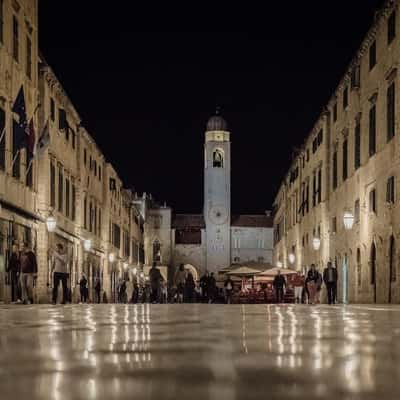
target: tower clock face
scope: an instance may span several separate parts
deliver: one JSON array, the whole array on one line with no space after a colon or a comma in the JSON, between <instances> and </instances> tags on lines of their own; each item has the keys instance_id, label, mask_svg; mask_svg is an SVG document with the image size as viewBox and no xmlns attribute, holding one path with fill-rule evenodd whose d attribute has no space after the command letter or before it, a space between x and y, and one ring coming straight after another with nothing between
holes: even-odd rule
<instances>
[{"instance_id":1,"label":"tower clock face","mask_svg":"<svg viewBox=\"0 0 400 400\"><path fill-rule=\"evenodd\" d=\"M209 211L209 218L211 222L217 225L220 225L226 222L228 215L226 208L222 206L213 206Z\"/></svg>"}]
</instances>

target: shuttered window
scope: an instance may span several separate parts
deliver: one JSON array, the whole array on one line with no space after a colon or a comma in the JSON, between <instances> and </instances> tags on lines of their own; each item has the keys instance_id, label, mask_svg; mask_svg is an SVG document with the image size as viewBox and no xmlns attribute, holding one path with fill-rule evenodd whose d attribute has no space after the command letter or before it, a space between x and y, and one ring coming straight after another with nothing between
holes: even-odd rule
<instances>
[{"instance_id":1,"label":"shuttered window","mask_svg":"<svg viewBox=\"0 0 400 400\"><path fill-rule=\"evenodd\" d=\"M5 112L1 107L0 109L0 170L5 170L6 149L6 143L5 124Z\"/></svg>"},{"instance_id":2,"label":"shuttered window","mask_svg":"<svg viewBox=\"0 0 400 400\"><path fill-rule=\"evenodd\" d=\"M393 81L388 88L387 91L387 140L390 141L395 135L395 84Z\"/></svg>"},{"instance_id":3,"label":"shuttered window","mask_svg":"<svg viewBox=\"0 0 400 400\"><path fill-rule=\"evenodd\" d=\"M348 175L348 141L346 140L344 140L342 147L343 153L343 157L342 161L343 161L342 165L343 169L343 175L342 173L343 181L344 181L347 179Z\"/></svg>"},{"instance_id":4,"label":"shuttered window","mask_svg":"<svg viewBox=\"0 0 400 400\"><path fill-rule=\"evenodd\" d=\"M370 110L369 113L369 155L371 156L375 154L376 152L376 107L377 106L373 105Z\"/></svg>"},{"instance_id":5,"label":"shuttered window","mask_svg":"<svg viewBox=\"0 0 400 400\"><path fill-rule=\"evenodd\" d=\"M360 167L361 163L361 132L360 123L358 122L355 128L354 147L354 166L356 170Z\"/></svg>"}]
</instances>

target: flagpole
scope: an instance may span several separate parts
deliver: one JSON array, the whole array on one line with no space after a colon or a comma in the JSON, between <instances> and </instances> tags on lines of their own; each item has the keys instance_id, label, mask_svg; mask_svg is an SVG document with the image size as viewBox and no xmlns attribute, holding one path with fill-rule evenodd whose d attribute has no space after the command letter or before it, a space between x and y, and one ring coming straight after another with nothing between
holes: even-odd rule
<instances>
[{"instance_id":1,"label":"flagpole","mask_svg":"<svg viewBox=\"0 0 400 400\"><path fill-rule=\"evenodd\" d=\"M15 155L11 165L11 167L9 171L10 172L11 172L14 166L16 160L20 152L20 150L19 148Z\"/></svg>"},{"instance_id":2,"label":"flagpole","mask_svg":"<svg viewBox=\"0 0 400 400\"><path fill-rule=\"evenodd\" d=\"M31 168L33 161L33 156L30 160L25 173L25 178L26 178Z\"/></svg>"},{"instance_id":3,"label":"flagpole","mask_svg":"<svg viewBox=\"0 0 400 400\"><path fill-rule=\"evenodd\" d=\"M1 143L5 135L6 131L6 127L5 126L0 136L0 143Z\"/></svg>"}]
</instances>

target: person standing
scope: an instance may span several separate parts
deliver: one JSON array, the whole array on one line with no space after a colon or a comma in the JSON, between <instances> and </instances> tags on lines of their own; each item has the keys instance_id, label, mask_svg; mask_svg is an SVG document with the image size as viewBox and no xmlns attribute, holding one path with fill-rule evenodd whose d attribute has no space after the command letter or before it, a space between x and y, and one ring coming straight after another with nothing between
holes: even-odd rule
<instances>
[{"instance_id":1,"label":"person standing","mask_svg":"<svg viewBox=\"0 0 400 400\"><path fill-rule=\"evenodd\" d=\"M186 273L184 268L184 264L180 264L179 268L175 275L174 283L177 289L177 297L178 303L182 303L183 302L184 292L184 288L186 277Z\"/></svg>"},{"instance_id":2,"label":"person standing","mask_svg":"<svg viewBox=\"0 0 400 400\"><path fill-rule=\"evenodd\" d=\"M96 276L95 279L94 286L96 297L96 301L99 305L101 301L101 283L100 278Z\"/></svg>"},{"instance_id":3,"label":"person standing","mask_svg":"<svg viewBox=\"0 0 400 400\"><path fill-rule=\"evenodd\" d=\"M21 293L19 281L20 273L20 256L17 244L14 243L12 247L12 251L11 253L7 271L10 273L11 295L11 301L17 303L21 303Z\"/></svg>"},{"instance_id":4,"label":"person standing","mask_svg":"<svg viewBox=\"0 0 400 400\"><path fill-rule=\"evenodd\" d=\"M212 271L208 279L208 303L214 303L216 299L217 295L217 283L213 273Z\"/></svg>"},{"instance_id":5,"label":"person standing","mask_svg":"<svg viewBox=\"0 0 400 400\"><path fill-rule=\"evenodd\" d=\"M66 304L67 300L68 290L67 284L68 278L68 255L64 252L64 248L62 244L58 243L55 250L52 251L53 261L53 304L57 304L58 288L61 280L63 294L62 295L62 304Z\"/></svg>"},{"instance_id":6,"label":"person standing","mask_svg":"<svg viewBox=\"0 0 400 400\"><path fill-rule=\"evenodd\" d=\"M156 265L156 261L155 263L154 261L151 270L150 268L149 275L151 290L150 302L153 303L159 303L160 301L160 289L161 283L163 280L163 278L159 270Z\"/></svg>"},{"instance_id":7,"label":"person standing","mask_svg":"<svg viewBox=\"0 0 400 400\"><path fill-rule=\"evenodd\" d=\"M207 303L208 301L208 288L209 276L207 270L201 278L200 279L201 302Z\"/></svg>"},{"instance_id":8,"label":"person standing","mask_svg":"<svg viewBox=\"0 0 400 400\"><path fill-rule=\"evenodd\" d=\"M37 274L37 263L36 256L30 248L28 243L24 242L22 246L20 257L20 271L21 269L20 278L20 282L22 294L22 300L24 304L31 304L33 301L33 288L34 280Z\"/></svg>"},{"instance_id":9,"label":"person standing","mask_svg":"<svg viewBox=\"0 0 400 400\"><path fill-rule=\"evenodd\" d=\"M231 304L232 300L232 297L234 289L234 284L230 276L228 276L224 283L225 297L226 302L227 304Z\"/></svg>"},{"instance_id":10,"label":"person standing","mask_svg":"<svg viewBox=\"0 0 400 400\"><path fill-rule=\"evenodd\" d=\"M193 303L194 301L194 294L195 284L193 276L191 272L188 272L185 282L185 292L184 301L187 303Z\"/></svg>"},{"instance_id":11,"label":"person standing","mask_svg":"<svg viewBox=\"0 0 400 400\"><path fill-rule=\"evenodd\" d=\"M131 303L136 304L138 303L139 297L139 288L138 284L136 280L134 280L133 285L132 295L131 299Z\"/></svg>"},{"instance_id":12,"label":"person standing","mask_svg":"<svg viewBox=\"0 0 400 400\"><path fill-rule=\"evenodd\" d=\"M324 270L323 275L323 280L326 286L327 290L328 304L335 304L336 300L336 291L338 276L336 268L333 268L332 262L328 261L327 266Z\"/></svg>"},{"instance_id":13,"label":"person standing","mask_svg":"<svg viewBox=\"0 0 400 400\"><path fill-rule=\"evenodd\" d=\"M125 304L127 301L127 297L126 288L127 290L126 280L123 278L122 277L119 287L119 303L121 303Z\"/></svg>"},{"instance_id":14,"label":"person standing","mask_svg":"<svg viewBox=\"0 0 400 400\"><path fill-rule=\"evenodd\" d=\"M80 290L80 302L82 303L86 303L87 301L87 284L88 282L84 273L83 272L81 278L79 282Z\"/></svg>"},{"instance_id":15,"label":"person standing","mask_svg":"<svg viewBox=\"0 0 400 400\"><path fill-rule=\"evenodd\" d=\"M308 297L308 303L311 304L315 304L316 299L317 287L318 282L320 275L316 269L315 264L311 264L310 269L307 274L307 277L305 281Z\"/></svg>"},{"instance_id":16,"label":"person standing","mask_svg":"<svg viewBox=\"0 0 400 400\"><path fill-rule=\"evenodd\" d=\"M273 284L275 290L277 303L282 303L284 300L284 287L286 287L286 281L280 270L278 268L277 274L274 279Z\"/></svg>"}]
</instances>

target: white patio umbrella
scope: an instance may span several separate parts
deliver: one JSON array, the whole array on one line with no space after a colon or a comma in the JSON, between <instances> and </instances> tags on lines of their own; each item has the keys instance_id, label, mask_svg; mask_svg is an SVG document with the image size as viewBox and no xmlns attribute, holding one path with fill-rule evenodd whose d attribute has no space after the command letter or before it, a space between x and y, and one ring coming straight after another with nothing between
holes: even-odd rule
<instances>
[{"instance_id":1,"label":"white patio umbrella","mask_svg":"<svg viewBox=\"0 0 400 400\"><path fill-rule=\"evenodd\" d=\"M260 270L252 268L246 266L242 266L240 267L235 269L228 272L226 273L229 275L233 275L243 277L250 276L254 276L260 274L261 272Z\"/></svg>"},{"instance_id":2,"label":"white patio umbrella","mask_svg":"<svg viewBox=\"0 0 400 400\"><path fill-rule=\"evenodd\" d=\"M278 273L278 269L282 275L298 274L298 271L290 270L292 269L274 267L274 268L269 269L264 271L259 274L259 276L276 276Z\"/></svg>"}]
</instances>

